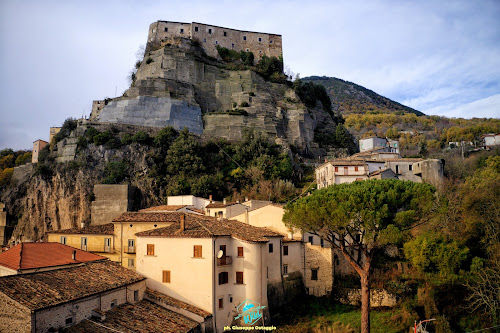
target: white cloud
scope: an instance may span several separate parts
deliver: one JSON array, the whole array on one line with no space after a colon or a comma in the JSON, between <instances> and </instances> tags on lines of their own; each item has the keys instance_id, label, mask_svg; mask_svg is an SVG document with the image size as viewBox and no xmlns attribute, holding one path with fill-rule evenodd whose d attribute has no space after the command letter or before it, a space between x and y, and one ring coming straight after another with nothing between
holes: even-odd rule
<instances>
[{"instance_id":1,"label":"white cloud","mask_svg":"<svg viewBox=\"0 0 500 333\"><path fill-rule=\"evenodd\" d=\"M442 115L447 117L462 118L472 118L477 117L496 118L500 118L500 94L496 94L491 96L468 103L451 109L447 109L446 107L440 106L428 110L424 110L423 112L430 115Z\"/></svg>"}]
</instances>

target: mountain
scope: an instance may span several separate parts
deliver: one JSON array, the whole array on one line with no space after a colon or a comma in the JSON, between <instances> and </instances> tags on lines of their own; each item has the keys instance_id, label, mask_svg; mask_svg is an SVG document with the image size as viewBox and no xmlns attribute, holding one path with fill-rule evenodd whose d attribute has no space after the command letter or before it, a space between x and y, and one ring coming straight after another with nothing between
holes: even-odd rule
<instances>
[{"instance_id":1,"label":"mountain","mask_svg":"<svg viewBox=\"0 0 500 333\"><path fill-rule=\"evenodd\" d=\"M354 83L337 78L322 76L311 76L302 79L302 81L311 82L322 85L326 88L327 92L330 97L335 109L337 109L342 114L375 112L378 113L394 113L398 114L411 113L421 116L426 114L401 104L378 94L373 91Z\"/></svg>"}]
</instances>

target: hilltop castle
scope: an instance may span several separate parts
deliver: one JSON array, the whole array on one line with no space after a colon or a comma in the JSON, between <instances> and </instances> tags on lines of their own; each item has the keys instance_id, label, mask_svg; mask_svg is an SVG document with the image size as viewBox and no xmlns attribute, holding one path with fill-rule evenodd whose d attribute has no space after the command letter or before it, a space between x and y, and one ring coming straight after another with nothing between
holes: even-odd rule
<instances>
[{"instance_id":1,"label":"hilltop castle","mask_svg":"<svg viewBox=\"0 0 500 333\"><path fill-rule=\"evenodd\" d=\"M147 49L156 44L162 46L171 43L173 38L183 37L198 41L208 55L213 57L217 57L218 53L216 48L218 45L231 50L252 52L255 56L256 62L264 55L271 57L278 57L282 56L282 39L281 35L247 31L243 31L195 22L188 23L165 21L158 21L151 24L149 29Z\"/></svg>"}]
</instances>

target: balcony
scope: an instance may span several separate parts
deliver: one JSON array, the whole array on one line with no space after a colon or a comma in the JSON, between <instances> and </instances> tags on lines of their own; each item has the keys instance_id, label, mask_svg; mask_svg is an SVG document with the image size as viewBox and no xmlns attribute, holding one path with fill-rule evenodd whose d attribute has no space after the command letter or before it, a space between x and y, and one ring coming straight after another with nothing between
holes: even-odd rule
<instances>
[{"instance_id":1,"label":"balcony","mask_svg":"<svg viewBox=\"0 0 500 333\"><path fill-rule=\"evenodd\" d=\"M135 254L136 252L135 246L124 246L124 250L123 251L124 253Z\"/></svg>"},{"instance_id":2,"label":"balcony","mask_svg":"<svg viewBox=\"0 0 500 333\"><path fill-rule=\"evenodd\" d=\"M232 257L230 256L224 256L222 257L217 259L217 266L221 266L230 265L232 264Z\"/></svg>"}]
</instances>

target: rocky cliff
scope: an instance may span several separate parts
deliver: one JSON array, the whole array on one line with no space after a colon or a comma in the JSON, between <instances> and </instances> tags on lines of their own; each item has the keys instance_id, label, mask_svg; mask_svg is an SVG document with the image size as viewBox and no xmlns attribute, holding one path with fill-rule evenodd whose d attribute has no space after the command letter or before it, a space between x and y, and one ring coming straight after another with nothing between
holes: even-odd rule
<instances>
[{"instance_id":1,"label":"rocky cliff","mask_svg":"<svg viewBox=\"0 0 500 333\"><path fill-rule=\"evenodd\" d=\"M173 126L178 129L186 127L192 132L202 134L208 137L222 137L232 140L241 139L244 128L252 128L264 132L281 144L291 144L306 151L317 148L314 139L314 131L318 126L334 129L336 124L332 116L321 107L307 108L300 100L289 85L268 82L253 70L229 70L222 61L206 56L201 47L189 39L175 38L172 43L147 52L135 76L135 81L123 96L110 102L90 117L98 122L110 122L149 126Z\"/></svg>"}]
</instances>

